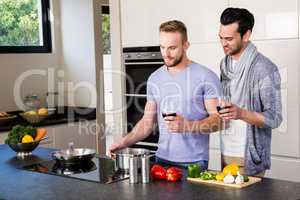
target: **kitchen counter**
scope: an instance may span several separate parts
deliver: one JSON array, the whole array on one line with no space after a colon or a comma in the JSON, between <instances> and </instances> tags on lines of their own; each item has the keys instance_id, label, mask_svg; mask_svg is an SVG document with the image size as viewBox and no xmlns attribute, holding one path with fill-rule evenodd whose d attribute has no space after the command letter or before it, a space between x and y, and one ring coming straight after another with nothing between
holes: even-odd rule
<instances>
[{"instance_id":1,"label":"kitchen counter","mask_svg":"<svg viewBox=\"0 0 300 200\"><path fill-rule=\"evenodd\" d=\"M50 153L54 149L42 148L38 147L30 158L22 160L15 157L15 153L6 145L0 145L0 198L9 199L63 199L107 199L111 200L124 199L136 200L145 199L149 200L166 199L189 199L187 200L196 199L270 199L274 200L291 199L300 199L300 183L264 178L261 182L242 189L229 188L190 183L186 181L171 183L160 181L152 182L148 184L129 184L128 180L121 181L116 183L108 184L102 184L74 179L45 174L38 173L17 169L19 167L45 160L50 159Z\"/></svg>"},{"instance_id":2,"label":"kitchen counter","mask_svg":"<svg viewBox=\"0 0 300 200\"><path fill-rule=\"evenodd\" d=\"M46 126L59 124L63 124L71 122L76 122L80 120L92 120L96 119L96 108L92 108L74 107L58 107L54 113L50 115L43 121L37 124L34 124L34 126ZM21 112L22 111L16 111L7 113L17 115L16 119L10 123L5 125L0 125L0 134L5 131L9 131L13 126L17 124L26 125L31 125L24 119L20 116L17 114Z\"/></svg>"}]
</instances>

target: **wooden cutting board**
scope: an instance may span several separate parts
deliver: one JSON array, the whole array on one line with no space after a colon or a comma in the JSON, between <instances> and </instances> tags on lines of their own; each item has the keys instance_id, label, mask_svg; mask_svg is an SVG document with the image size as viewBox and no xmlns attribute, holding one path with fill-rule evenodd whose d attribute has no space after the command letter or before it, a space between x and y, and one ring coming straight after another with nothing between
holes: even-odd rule
<instances>
[{"instance_id":1,"label":"wooden cutting board","mask_svg":"<svg viewBox=\"0 0 300 200\"><path fill-rule=\"evenodd\" d=\"M242 184L227 184L222 181L210 180L203 180L199 178L189 178L188 176L187 180L194 183L207 184L212 185L216 185L229 187L238 188L243 188L256 183L261 181L261 178L255 177L250 177L249 175L249 181Z\"/></svg>"}]
</instances>

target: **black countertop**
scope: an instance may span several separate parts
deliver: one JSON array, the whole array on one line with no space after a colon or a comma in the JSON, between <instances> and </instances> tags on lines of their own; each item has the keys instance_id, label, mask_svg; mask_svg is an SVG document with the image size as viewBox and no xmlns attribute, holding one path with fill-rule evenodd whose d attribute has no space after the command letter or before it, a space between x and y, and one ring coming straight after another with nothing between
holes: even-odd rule
<instances>
[{"instance_id":1,"label":"black countertop","mask_svg":"<svg viewBox=\"0 0 300 200\"><path fill-rule=\"evenodd\" d=\"M44 120L38 124L34 124L34 126L47 126L51 125L62 124L70 122L76 122L80 120L92 120L96 119L96 108L76 107L69 107L65 106L67 107L58 107L54 113L50 115ZM8 124L0 125L0 134L5 131L9 131L13 126L17 124L26 125L33 125L31 124L30 124L23 118L19 115L18 114L22 111L14 111L12 112L8 112L9 114L18 115L16 116L18 117Z\"/></svg>"},{"instance_id":2,"label":"black countertop","mask_svg":"<svg viewBox=\"0 0 300 200\"><path fill-rule=\"evenodd\" d=\"M166 199L182 199L186 200L197 199L268 199L276 200L289 199L300 199L300 183L264 178L261 182L242 189L212 186L191 183L184 181L175 183L161 182L158 181L147 184L129 184L128 180L110 184L102 184L51 175L38 173L17 169L17 167L34 163L50 158L51 149L43 148L38 148L30 158L22 160L15 157L15 153L6 145L0 145L0 198L9 199L63 199L107 199L111 200L124 199L136 200L145 199L149 200Z\"/></svg>"}]
</instances>

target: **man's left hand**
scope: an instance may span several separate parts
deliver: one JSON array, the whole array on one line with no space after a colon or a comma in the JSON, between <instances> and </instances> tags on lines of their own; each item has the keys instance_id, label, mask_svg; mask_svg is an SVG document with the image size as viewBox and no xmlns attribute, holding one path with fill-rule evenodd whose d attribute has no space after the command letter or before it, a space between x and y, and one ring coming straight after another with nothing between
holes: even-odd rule
<instances>
[{"instance_id":1,"label":"man's left hand","mask_svg":"<svg viewBox=\"0 0 300 200\"><path fill-rule=\"evenodd\" d=\"M164 118L168 131L174 133L182 133L186 131L187 131L187 127L189 122L186 120L185 120L183 116L177 114L176 116L168 116Z\"/></svg>"},{"instance_id":2,"label":"man's left hand","mask_svg":"<svg viewBox=\"0 0 300 200\"><path fill-rule=\"evenodd\" d=\"M224 109L222 109L219 111L220 115L221 118L226 121L233 120L241 119L242 112L242 108L241 108L234 104L229 104L231 105L227 105L228 107Z\"/></svg>"}]
</instances>

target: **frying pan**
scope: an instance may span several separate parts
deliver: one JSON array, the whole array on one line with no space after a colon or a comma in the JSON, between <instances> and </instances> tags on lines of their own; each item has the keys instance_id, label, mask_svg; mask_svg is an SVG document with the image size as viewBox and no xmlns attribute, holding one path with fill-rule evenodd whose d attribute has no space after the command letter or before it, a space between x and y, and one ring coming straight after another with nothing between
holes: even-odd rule
<instances>
[{"instance_id":1,"label":"frying pan","mask_svg":"<svg viewBox=\"0 0 300 200\"><path fill-rule=\"evenodd\" d=\"M52 158L56 160L65 164L79 164L83 162L90 162L93 157L95 156L96 152L96 150L95 149L83 148L73 148L73 144L69 144L69 149L55 151L51 153Z\"/></svg>"}]
</instances>

